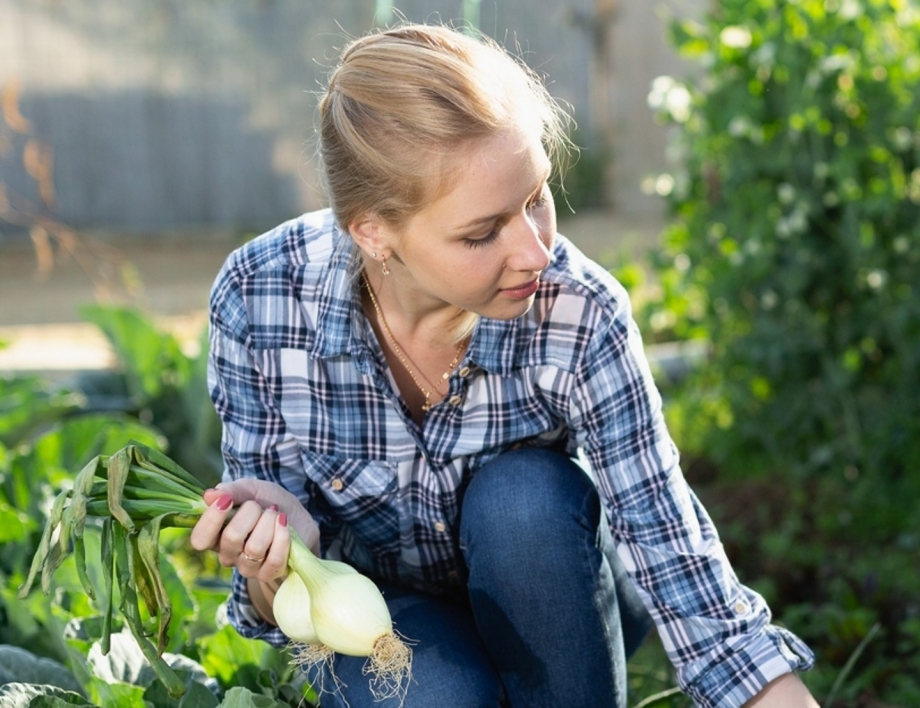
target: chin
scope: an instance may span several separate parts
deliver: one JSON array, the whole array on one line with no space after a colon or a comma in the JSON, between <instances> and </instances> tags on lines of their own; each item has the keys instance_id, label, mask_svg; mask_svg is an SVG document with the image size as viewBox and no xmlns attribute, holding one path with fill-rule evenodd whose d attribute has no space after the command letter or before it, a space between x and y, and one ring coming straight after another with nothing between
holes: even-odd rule
<instances>
[{"instance_id":1,"label":"chin","mask_svg":"<svg viewBox=\"0 0 920 708\"><path fill-rule=\"evenodd\" d=\"M504 304L500 307L489 308L479 313L481 316L498 320L512 320L523 316L529 312L536 298L532 296L525 300Z\"/></svg>"}]
</instances>

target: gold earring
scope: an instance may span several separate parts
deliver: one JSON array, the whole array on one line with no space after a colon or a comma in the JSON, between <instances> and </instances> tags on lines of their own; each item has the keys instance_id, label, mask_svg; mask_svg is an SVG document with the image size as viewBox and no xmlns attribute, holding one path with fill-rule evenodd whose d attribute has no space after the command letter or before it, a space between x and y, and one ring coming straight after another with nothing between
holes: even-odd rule
<instances>
[{"instance_id":1,"label":"gold earring","mask_svg":"<svg viewBox=\"0 0 920 708\"><path fill-rule=\"evenodd\" d=\"M390 274L390 270L386 262L388 257L384 256L381 261L382 273L385 277L386 276Z\"/></svg>"}]
</instances>

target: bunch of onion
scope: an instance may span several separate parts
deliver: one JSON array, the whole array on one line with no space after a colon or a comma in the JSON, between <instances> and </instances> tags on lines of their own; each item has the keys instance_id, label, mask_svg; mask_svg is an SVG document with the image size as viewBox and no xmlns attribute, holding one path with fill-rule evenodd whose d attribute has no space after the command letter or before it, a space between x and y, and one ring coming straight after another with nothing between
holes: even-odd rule
<instances>
[{"instance_id":1,"label":"bunch of onion","mask_svg":"<svg viewBox=\"0 0 920 708\"><path fill-rule=\"evenodd\" d=\"M163 658L173 611L159 569L159 534L164 527L192 528L207 507L202 498L204 488L196 478L165 455L134 441L110 456L97 456L77 475L73 487L60 493L55 500L20 597L25 597L39 575L43 592L48 593L52 576L64 560L73 552L78 577L91 599L97 595L87 572L84 533L87 518L98 518L102 523L101 554L106 601L101 642L103 654L109 651L115 605L113 591L116 578L121 596L118 609L153 669L173 698L185 694L185 684ZM395 635L388 609L375 583L346 564L317 558L292 530L288 565L290 570L272 606L280 628L295 642L312 647L303 651L299 663L327 659L333 652L370 658L366 672L372 676L371 689L377 694L391 695L405 690L411 663L411 649ZM155 632L148 632L141 613L141 601L156 626Z\"/></svg>"}]
</instances>

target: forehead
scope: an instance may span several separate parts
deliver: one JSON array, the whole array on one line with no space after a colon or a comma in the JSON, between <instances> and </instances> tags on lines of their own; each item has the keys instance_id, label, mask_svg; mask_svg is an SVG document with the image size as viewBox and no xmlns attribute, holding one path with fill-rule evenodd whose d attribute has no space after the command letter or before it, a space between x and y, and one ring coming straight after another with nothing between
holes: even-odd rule
<instances>
[{"instance_id":1,"label":"forehead","mask_svg":"<svg viewBox=\"0 0 920 708\"><path fill-rule=\"evenodd\" d=\"M474 142L445 161L446 172L441 191L427 204L425 209L449 207L460 200L464 209L477 212L484 211L526 198L550 176L551 164L539 137L520 132L507 132Z\"/></svg>"}]
</instances>

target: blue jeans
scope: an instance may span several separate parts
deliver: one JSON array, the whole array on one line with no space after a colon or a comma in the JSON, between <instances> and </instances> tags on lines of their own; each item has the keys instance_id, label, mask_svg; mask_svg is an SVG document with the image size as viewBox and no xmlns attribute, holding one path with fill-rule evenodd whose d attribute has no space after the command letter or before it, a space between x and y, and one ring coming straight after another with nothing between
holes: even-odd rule
<instances>
[{"instance_id":1,"label":"blue jeans","mask_svg":"<svg viewBox=\"0 0 920 708\"><path fill-rule=\"evenodd\" d=\"M626 660L646 637L652 623L617 558L595 486L584 470L568 457L545 449L522 449L501 456L475 472L463 499L460 532L461 547L469 572L467 601L459 602L381 584L398 632L414 641L413 680L405 697L404 708L459 708L622 707L626 705ZM362 675L365 659L336 655L333 669L342 693L323 693L321 707L380 708L399 705L398 698L375 703L368 688L368 676ZM322 682L328 688L336 682L327 675Z\"/></svg>"}]
</instances>

